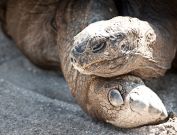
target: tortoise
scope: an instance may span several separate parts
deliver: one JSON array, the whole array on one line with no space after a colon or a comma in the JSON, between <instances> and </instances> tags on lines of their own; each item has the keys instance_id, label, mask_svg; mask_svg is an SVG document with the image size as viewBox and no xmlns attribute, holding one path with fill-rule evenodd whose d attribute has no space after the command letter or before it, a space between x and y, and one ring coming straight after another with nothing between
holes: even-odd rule
<instances>
[{"instance_id":1,"label":"tortoise","mask_svg":"<svg viewBox=\"0 0 177 135\"><path fill-rule=\"evenodd\" d=\"M176 52L176 41L175 36L177 31L175 31L176 28L175 11L171 11L174 7L175 2L165 2L160 0L147 2L143 1L112 1L100 0L96 1L92 0L36 0L6 0L4 7L4 14L2 14L3 25L6 33L16 42L17 46L30 61L39 66L46 69L54 69L61 70L70 88L72 94L81 108L91 116L98 119L111 123L116 126L126 128L130 128L163 121L167 118L168 114L161 100L150 88L146 87L142 80L153 77L158 77L164 74L167 69L169 69ZM165 17L167 20L164 19L165 28L162 21L158 21ZM155 6L158 12L155 11L153 6ZM145 11L141 12L143 6ZM147 11L151 11L146 16ZM143 47L139 48L140 44ZM136 57L142 57L137 59Z\"/></svg>"}]
</instances>

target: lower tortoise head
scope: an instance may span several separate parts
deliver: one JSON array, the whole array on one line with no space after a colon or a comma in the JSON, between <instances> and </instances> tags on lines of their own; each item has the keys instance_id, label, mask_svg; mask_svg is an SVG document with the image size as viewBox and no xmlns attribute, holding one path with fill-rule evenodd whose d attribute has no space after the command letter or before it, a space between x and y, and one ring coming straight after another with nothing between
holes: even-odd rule
<instances>
[{"instance_id":1,"label":"lower tortoise head","mask_svg":"<svg viewBox=\"0 0 177 135\"><path fill-rule=\"evenodd\" d=\"M139 78L131 76L121 76L121 77L113 79L108 79L100 78L93 81L88 92L87 102L86 106L86 110L91 116L108 122L118 127L129 128L155 123L156 123L160 122L168 117L167 112L162 102L158 96L150 89L144 85L144 84Z\"/></svg>"}]
</instances>

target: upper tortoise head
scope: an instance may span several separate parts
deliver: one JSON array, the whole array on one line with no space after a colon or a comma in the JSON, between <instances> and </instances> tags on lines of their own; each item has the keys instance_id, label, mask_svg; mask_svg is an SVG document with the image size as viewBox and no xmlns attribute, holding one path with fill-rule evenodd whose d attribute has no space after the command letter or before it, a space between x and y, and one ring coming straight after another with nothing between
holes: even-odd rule
<instances>
[{"instance_id":1,"label":"upper tortoise head","mask_svg":"<svg viewBox=\"0 0 177 135\"><path fill-rule=\"evenodd\" d=\"M136 75L140 76L142 78L146 78L155 76L155 77L163 74L165 70L164 65L160 65L158 59L161 55L154 56L156 55L155 51L157 50L157 55L159 51L154 47L156 42L156 34L153 27L148 22L140 20L136 18L124 17L119 16L107 21L101 21L91 24L82 31L77 35L75 36L73 46L70 53L71 61L74 67L80 72L84 74L95 75L103 77L111 77L120 75L132 72ZM161 69L158 67L164 67Z\"/></svg>"}]
</instances>

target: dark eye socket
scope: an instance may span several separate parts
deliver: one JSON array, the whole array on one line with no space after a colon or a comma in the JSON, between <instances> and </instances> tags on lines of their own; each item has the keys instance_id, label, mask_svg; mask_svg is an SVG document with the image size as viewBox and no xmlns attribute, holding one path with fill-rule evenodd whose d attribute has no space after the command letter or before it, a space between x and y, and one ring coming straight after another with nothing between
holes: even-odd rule
<instances>
[{"instance_id":1,"label":"dark eye socket","mask_svg":"<svg viewBox=\"0 0 177 135\"><path fill-rule=\"evenodd\" d=\"M106 47L106 43L104 41L103 43L95 44L92 48L92 52L95 53L96 53L102 50Z\"/></svg>"},{"instance_id":2,"label":"dark eye socket","mask_svg":"<svg viewBox=\"0 0 177 135\"><path fill-rule=\"evenodd\" d=\"M55 18L52 18L50 23L51 27L54 32L57 32L57 27Z\"/></svg>"}]
</instances>

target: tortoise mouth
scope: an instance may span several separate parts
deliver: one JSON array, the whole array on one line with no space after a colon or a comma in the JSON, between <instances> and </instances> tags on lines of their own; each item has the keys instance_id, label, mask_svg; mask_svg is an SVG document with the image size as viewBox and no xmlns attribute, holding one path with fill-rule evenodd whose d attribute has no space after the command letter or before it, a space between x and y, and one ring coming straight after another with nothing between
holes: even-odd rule
<instances>
[{"instance_id":1,"label":"tortoise mouth","mask_svg":"<svg viewBox=\"0 0 177 135\"><path fill-rule=\"evenodd\" d=\"M119 70L121 70L128 62L126 54L125 56L117 57L112 59L106 60L108 59L104 60L96 61L91 63L82 65L78 63L72 63L75 69L82 73L83 74L91 75L95 75L103 77L113 77L124 74L122 73L123 74L118 74L114 71Z\"/></svg>"}]
</instances>

